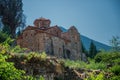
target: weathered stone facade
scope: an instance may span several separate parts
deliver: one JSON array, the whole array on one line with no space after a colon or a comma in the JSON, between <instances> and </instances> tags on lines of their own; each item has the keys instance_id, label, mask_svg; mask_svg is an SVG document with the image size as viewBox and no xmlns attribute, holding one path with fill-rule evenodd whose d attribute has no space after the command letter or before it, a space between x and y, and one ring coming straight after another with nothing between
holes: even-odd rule
<instances>
[{"instance_id":1,"label":"weathered stone facade","mask_svg":"<svg viewBox=\"0 0 120 80\"><path fill-rule=\"evenodd\" d=\"M31 50L32 51L36 51L41 52L45 51L48 55L52 55L57 57L60 58L66 58L74 60L79 59L81 59L81 48L80 35L76 28L73 26L69 28L67 32L63 32L57 25L55 26L51 26L50 28L50 23L52 22L48 19L43 18L39 18L34 21L34 26L28 26L18 38L17 40L17 44L24 48L27 48Z\"/></svg>"}]
</instances>

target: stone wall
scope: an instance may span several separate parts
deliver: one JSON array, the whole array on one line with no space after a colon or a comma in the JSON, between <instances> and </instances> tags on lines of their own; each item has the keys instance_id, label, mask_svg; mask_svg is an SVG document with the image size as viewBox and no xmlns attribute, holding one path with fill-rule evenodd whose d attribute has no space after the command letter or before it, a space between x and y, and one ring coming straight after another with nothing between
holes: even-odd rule
<instances>
[{"instance_id":1,"label":"stone wall","mask_svg":"<svg viewBox=\"0 0 120 80\"><path fill-rule=\"evenodd\" d=\"M48 26L50 25L50 21L51 20L47 19L41 18L43 19L39 19L35 20L34 25L35 23L35 27L30 26L25 29L22 34L18 37L17 42L17 44L24 48L27 48L32 51L42 52L44 51L49 55L55 56L59 58L68 58L74 60L81 59L81 48L80 35L76 28L73 26L69 28L67 32L62 32L62 31L57 25L52 27ZM40 26L39 24L40 22Z\"/></svg>"}]
</instances>

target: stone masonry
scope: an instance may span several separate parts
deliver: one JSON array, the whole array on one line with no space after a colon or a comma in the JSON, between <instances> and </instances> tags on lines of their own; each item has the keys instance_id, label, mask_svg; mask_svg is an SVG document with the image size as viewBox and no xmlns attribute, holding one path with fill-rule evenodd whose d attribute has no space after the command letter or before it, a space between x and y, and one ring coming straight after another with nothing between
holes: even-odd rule
<instances>
[{"instance_id":1,"label":"stone masonry","mask_svg":"<svg viewBox=\"0 0 120 80\"><path fill-rule=\"evenodd\" d=\"M48 55L55 56L59 58L63 58L67 59L76 60L81 59L81 53L82 55L81 48L80 35L76 28L73 26L69 28L67 32L63 32L60 27L56 25L54 26L50 26L51 21L48 19L43 18L39 18L34 21L34 26L28 26L18 38L17 40L17 44L21 46L19 47L26 48L27 48L32 51L43 52L44 50L47 54Z\"/></svg>"}]
</instances>

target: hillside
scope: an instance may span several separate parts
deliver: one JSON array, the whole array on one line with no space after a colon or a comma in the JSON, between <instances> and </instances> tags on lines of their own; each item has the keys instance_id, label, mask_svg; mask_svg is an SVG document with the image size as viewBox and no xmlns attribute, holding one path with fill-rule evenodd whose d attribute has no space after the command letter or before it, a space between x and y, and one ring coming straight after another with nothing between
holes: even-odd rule
<instances>
[{"instance_id":1,"label":"hillside","mask_svg":"<svg viewBox=\"0 0 120 80\"><path fill-rule=\"evenodd\" d=\"M28 49L20 48L20 46L10 46L10 43L12 43L12 41L9 37L5 42L0 43L0 64L1 62L0 69L0 80L119 80L120 78L120 52L102 51L93 58L90 59L89 58L87 63L80 60L72 60L60 58L54 56L50 56L48 55L44 52L41 53L37 52L29 52Z\"/></svg>"},{"instance_id":2,"label":"hillside","mask_svg":"<svg viewBox=\"0 0 120 80\"><path fill-rule=\"evenodd\" d=\"M81 39L86 49L89 50L89 47L92 40L96 46L98 50L102 49L106 50L110 50L111 47L107 45L94 40L82 35L81 34Z\"/></svg>"}]
</instances>

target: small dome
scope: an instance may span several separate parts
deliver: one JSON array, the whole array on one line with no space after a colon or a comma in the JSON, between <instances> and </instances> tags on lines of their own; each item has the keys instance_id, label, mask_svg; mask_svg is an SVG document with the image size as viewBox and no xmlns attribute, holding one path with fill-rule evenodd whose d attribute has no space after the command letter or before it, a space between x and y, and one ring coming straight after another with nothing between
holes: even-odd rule
<instances>
[{"instance_id":1,"label":"small dome","mask_svg":"<svg viewBox=\"0 0 120 80\"><path fill-rule=\"evenodd\" d=\"M48 19L42 17L40 18L35 20L34 23L35 27L39 27L39 28L43 27L46 28L50 27L50 25L51 21Z\"/></svg>"}]
</instances>

